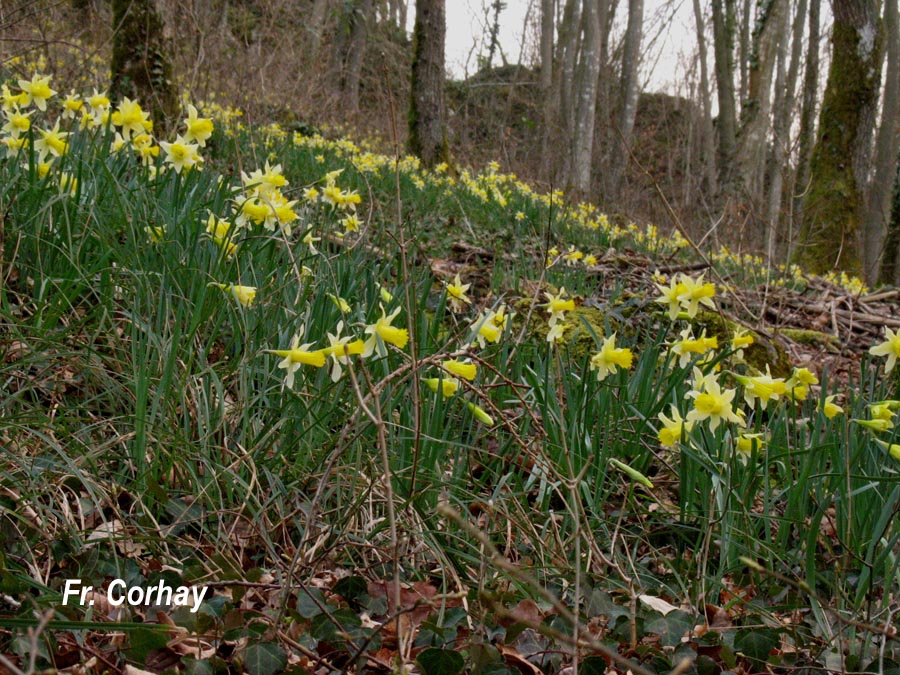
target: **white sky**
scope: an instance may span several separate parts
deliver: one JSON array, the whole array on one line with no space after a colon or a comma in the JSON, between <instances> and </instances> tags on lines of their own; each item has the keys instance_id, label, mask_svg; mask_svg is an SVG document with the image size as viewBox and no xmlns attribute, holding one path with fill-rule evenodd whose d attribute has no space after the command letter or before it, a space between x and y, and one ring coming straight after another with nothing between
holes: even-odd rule
<instances>
[{"instance_id":1,"label":"white sky","mask_svg":"<svg viewBox=\"0 0 900 675\"><path fill-rule=\"evenodd\" d=\"M644 72L649 90L663 90L675 93L684 80L684 74L695 49L694 18L690 0L645 0L645 34L642 52L644 59ZM446 56L447 67L454 77L460 78L477 70L477 56L487 53L487 27L493 15L486 16L486 8L491 5L491 0L446 0L447 23ZM531 44L535 49L540 11L540 0L506 0L506 9L500 14L500 45L510 63L517 63L522 46L523 27L530 8ZM627 3L620 2L616 20L622 29L627 16ZM529 54L526 50L524 61L529 62ZM495 57L495 65L501 64L499 57ZM665 11L667 5L672 5L671 10Z\"/></svg>"}]
</instances>

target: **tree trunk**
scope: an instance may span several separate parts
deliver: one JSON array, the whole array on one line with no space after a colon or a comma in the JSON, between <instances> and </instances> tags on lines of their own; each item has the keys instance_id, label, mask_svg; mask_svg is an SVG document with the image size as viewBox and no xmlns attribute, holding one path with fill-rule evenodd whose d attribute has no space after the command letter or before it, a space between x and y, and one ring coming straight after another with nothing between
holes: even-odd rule
<instances>
[{"instance_id":1,"label":"tree trunk","mask_svg":"<svg viewBox=\"0 0 900 675\"><path fill-rule=\"evenodd\" d=\"M346 62L345 76L342 83L342 90L344 94L348 112L355 115L359 110L359 96L363 61L367 46L368 28L373 19L373 0L357 0L351 16L351 26L349 47Z\"/></svg>"},{"instance_id":2,"label":"tree trunk","mask_svg":"<svg viewBox=\"0 0 900 675\"><path fill-rule=\"evenodd\" d=\"M782 73L784 61L787 57L787 36L783 39L779 51L779 70L776 81L776 100L773 109L773 139L769 170L769 199L767 247L768 260L771 264L776 258L777 239L780 232L780 227L783 185L786 159L790 142L790 123L795 104L795 96L801 55L805 21L807 10L807 0L799 0L791 31L792 35L790 61L786 75ZM784 20L787 28L787 14Z\"/></svg>"},{"instance_id":3,"label":"tree trunk","mask_svg":"<svg viewBox=\"0 0 900 675\"><path fill-rule=\"evenodd\" d=\"M810 0L809 15L809 32L800 121L798 136L798 160L793 192L792 223L803 223L803 206L808 188L811 159L815 136L815 117L819 70L820 14L820 0Z\"/></svg>"},{"instance_id":4,"label":"tree trunk","mask_svg":"<svg viewBox=\"0 0 900 675\"><path fill-rule=\"evenodd\" d=\"M739 56L738 60L740 78L739 82L738 99L742 104L749 98L750 76L750 70L752 61L751 50L751 33L750 29L751 19L751 9L754 0L741 0L741 15L739 27ZM760 0L763 4L768 0Z\"/></svg>"},{"instance_id":5,"label":"tree trunk","mask_svg":"<svg viewBox=\"0 0 900 675\"><path fill-rule=\"evenodd\" d=\"M747 96L742 105L741 116L741 129L736 163L740 172L740 184L749 203L756 206L763 204L763 188L770 123L772 80L774 73L778 45L784 38L785 0L764 0L760 3L749 62L749 78Z\"/></svg>"},{"instance_id":6,"label":"tree trunk","mask_svg":"<svg viewBox=\"0 0 900 675\"><path fill-rule=\"evenodd\" d=\"M606 192L607 196L613 197L619 193L624 172L628 162L628 149L631 145L632 135L640 90L638 75L643 24L644 0L629 0L628 20L624 42L622 61L621 96L617 119L618 133L613 132L611 157Z\"/></svg>"},{"instance_id":7,"label":"tree trunk","mask_svg":"<svg viewBox=\"0 0 900 675\"><path fill-rule=\"evenodd\" d=\"M897 273L898 253L900 253L900 155L896 161L896 171L894 181L890 218L888 223L880 272L880 282L887 284L897 284L900 280Z\"/></svg>"},{"instance_id":8,"label":"tree trunk","mask_svg":"<svg viewBox=\"0 0 900 675\"><path fill-rule=\"evenodd\" d=\"M112 0L114 35L112 49L110 95L115 100L120 100L124 97L135 99L150 113L158 133L164 133L174 122L179 110L178 98L173 84L171 64L167 49L163 20L153 0Z\"/></svg>"},{"instance_id":9,"label":"tree trunk","mask_svg":"<svg viewBox=\"0 0 900 675\"><path fill-rule=\"evenodd\" d=\"M864 223L864 239L863 254L866 280L871 283L876 280L881 259L887 221L891 207L890 201L898 149L898 134L900 107L900 31L898 27L897 0L886 0L884 8L884 20L887 58L885 71L884 100L882 110L882 118L877 137L874 171L867 195Z\"/></svg>"},{"instance_id":10,"label":"tree trunk","mask_svg":"<svg viewBox=\"0 0 900 675\"><path fill-rule=\"evenodd\" d=\"M409 116L409 148L411 153L419 157L428 169L448 159L449 154L447 143L444 116L444 46L446 25L444 0L417 0L413 40L413 54Z\"/></svg>"},{"instance_id":11,"label":"tree trunk","mask_svg":"<svg viewBox=\"0 0 900 675\"><path fill-rule=\"evenodd\" d=\"M560 25L553 76L554 82L550 105L553 117L545 131L544 151L544 161L546 165L546 173L554 184L566 179L565 173L568 169L568 152L550 151L554 148L565 147L574 132L574 116L573 91L575 75L575 66L578 52L581 16L580 0L566 0Z\"/></svg>"},{"instance_id":12,"label":"tree trunk","mask_svg":"<svg viewBox=\"0 0 900 675\"><path fill-rule=\"evenodd\" d=\"M585 199L590 192L597 99L602 47L601 42L603 30L599 4L606 0L584 0L583 5L584 40L581 61L579 66L574 133L570 139L570 154L571 162L567 186L573 193L576 198Z\"/></svg>"},{"instance_id":13,"label":"tree trunk","mask_svg":"<svg viewBox=\"0 0 900 675\"><path fill-rule=\"evenodd\" d=\"M311 11L308 25L310 34L310 63L315 64L317 61L325 24L325 18L329 3L329 0L315 0Z\"/></svg>"},{"instance_id":14,"label":"tree trunk","mask_svg":"<svg viewBox=\"0 0 900 675\"><path fill-rule=\"evenodd\" d=\"M697 33L698 49L700 64L700 94L703 111L703 116L701 132L703 146L702 151L704 159L704 174L703 178L704 188L710 194L716 194L717 188L715 162L715 139L712 115L711 93L707 61L708 55L704 22L700 4L700 0L693 0L693 7Z\"/></svg>"},{"instance_id":15,"label":"tree trunk","mask_svg":"<svg viewBox=\"0 0 900 675\"><path fill-rule=\"evenodd\" d=\"M811 162L810 189L804 209L800 246L796 260L811 273L839 269L855 274L862 273L859 245L860 223L863 213L863 193L869 168L872 135L879 92L882 39L876 0L833 0L834 23L832 38L832 58L820 116L819 131Z\"/></svg>"},{"instance_id":16,"label":"tree trunk","mask_svg":"<svg viewBox=\"0 0 900 675\"><path fill-rule=\"evenodd\" d=\"M718 122L718 163L720 187L731 182L732 166L735 155L737 142L736 137L736 112L735 103L733 49L734 25L734 0L712 0L715 70L719 111Z\"/></svg>"},{"instance_id":17,"label":"tree trunk","mask_svg":"<svg viewBox=\"0 0 900 675\"><path fill-rule=\"evenodd\" d=\"M541 28L540 37L541 75L540 86L545 102L553 83L553 54L555 21L554 0L541 0Z\"/></svg>"}]
</instances>

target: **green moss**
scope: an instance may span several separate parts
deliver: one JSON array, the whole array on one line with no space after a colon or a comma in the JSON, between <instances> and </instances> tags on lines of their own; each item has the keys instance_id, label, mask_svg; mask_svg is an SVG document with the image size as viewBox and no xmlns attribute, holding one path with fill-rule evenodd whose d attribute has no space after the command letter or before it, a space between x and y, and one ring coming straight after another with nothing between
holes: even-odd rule
<instances>
[{"instance_id":1,"label":"green moss","mask_svg":"<svg viewBox=\"0 0 900 675\"><path fill-rule=\"evenodd\" d=\"M618 322L610 321L604 313L596 308L577 305L575 309L566 313L563 322L563 338L560 347L574 360L580 360L596 352L597 344L591 332L601 339L607 332L607 325L613 330L618 330L619 326ZM549 330L547 311L543 308L543 301L535 301L531 298L523 298L512 304L515 314L512 323L514 333L521 331L526 319L529 318L526 335L539 342L546 341Z\"/></svg>"},{"instance_id":2,"label":"green moss","mask_svg":"<svg viewBox=\"0 0 900 675\"><path fill-rule=\"evenodd\" d=\"M802 345L813 347L821 347L835 351L839 349L840 344L839 340L835 336L815 330L806 329L780 328L779 334L792 341Z\"/></svg>"},{"instance_id":3,"label":"green moss","mask_svg":"<svg viewBox=\"0 0 900 675\"><path fill-rule=\"evenodd\" d=\"M753 369L763 373L768 367L773 377L789 377L792 371L792 364L784 348L776 342L770 340L753 330L747 330L747 334L751 335L754 340L754 344L744 348L744 361ZM694 335L698 336L705 330L707 336L714 336L718 338L720 348L726 347L736 332L740 330L746 330L742 325L724 318L718 313L706 311L700 311L691 323Z\"/></svg>"}]
</instances>

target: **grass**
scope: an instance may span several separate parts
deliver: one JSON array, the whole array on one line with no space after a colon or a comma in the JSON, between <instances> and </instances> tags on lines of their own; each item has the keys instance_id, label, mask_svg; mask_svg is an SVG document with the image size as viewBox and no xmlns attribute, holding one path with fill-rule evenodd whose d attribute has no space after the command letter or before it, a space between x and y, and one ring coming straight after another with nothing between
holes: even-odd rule
<instances>
[{"instance_id":1,"label":"grass","mask_svg":"<svg viewBox=\"0 0 900 675\"><path fill-rule=\"evenodd\" d=\"M640 289L607 266L587 266L571 252L620 261L609 249L635 250L669 267L693 261L686 241L607 219L597 211L538 194L491 166L481 173L422 172L413 159L378 156L345 141L289 134L276 126L244 130L218 123L200 171L166 171L163 157L144 167L129 147L112 152L113 127L69 128L69 150L43 175L33 144L0 160L0 346L0 530L4 536L0 647L9 669L64 667L65 658L165 670L153 659L166 652L177 670L238 668L267 674L292 667L388 667L417 658L422 670L510 671L494 644L503 644L548 673L577 659L590 671L597 653L655 672L671 670L686 656L694 670L743 668L873 670L897 659L896 641L883 636L896 610L899 494L897 463L879 442L893 443L893 430L877 433L849 420L870 418L873 402L897 397L897 379L866 358L855 380L840 385L823 371L807 397L748 406L734 374L756 374L719 335L718 348L681 366L671 349L689 320L670 321L648 277ZM117 643L96 625L108 612L60 604L64 580L78 577L100 589L111 578L213 585L215 594L197 615L175 609L170 618L211 649L182 654L145 630ZM384 309L410 339L371 356L298 368L294 388L287 388L274 349L286 349L295 335L313 351L329 347L329 334L364 339ZM694 367L715 374L745 415L746 427L698 421L672 449L659 443L660 413L693 410ZM240 177L268 163L281 165L296 218L291 228L237 227L236 200L252 191ZM545 294L565 287L576 300L560 346L548 344ZM342 234L341 220L352 210L303 197L305 188L322 190L331 182L346 195L359 194L360 231ZM452 357L470 359L479 374L445 399L424 382L451 377L439 364ZM591 360L612 333L635 357L600 382ZM722 274L756 285L767 276L746 260L721 251L714 256ZM454 313L444 288L456 271L471 285L472 306ZM237 252L230 258L205 230L210 212L227 221ZM474 338L501 306L514 313L496 340L479 347ZM256 287L254 303L244 306L226 289L230 284ZM828 419L820 404L830 394L840 394L845 413ZM429 661L425 647L459 651L464 661ZM32 141L53 116L37 113L27 137ZM747 453L737 450L741 432L760 434ZM527 600L535 603L528 617L508 615ZM675 609L663 611L646 597L665 600ZM29 634L21 623L46 619ZM59 186L64 171L78 182Z\"/></svg>"}]
</instances>

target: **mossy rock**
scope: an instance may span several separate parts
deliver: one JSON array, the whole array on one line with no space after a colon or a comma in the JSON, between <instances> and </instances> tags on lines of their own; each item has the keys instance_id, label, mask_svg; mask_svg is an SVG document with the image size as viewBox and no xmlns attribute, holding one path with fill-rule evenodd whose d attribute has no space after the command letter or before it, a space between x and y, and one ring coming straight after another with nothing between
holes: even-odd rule
<instances>
[{"instance_id":1,"label":"mossy rock","mask_svg":"<svg viewBox=\"0 0 900 675\"><path fill-rule=\"evenodd\" d=\"M836 336L815 330L807 329L781 328L777 332L784 337L798 344L811 347L819 348L823 348L830 352L836 353L840 351L840 341Z\"/></svg>"},{"instance_id":2,"label":"mossy rock","mask_svg":"<svg viewBox=\"0 0 900 675\"><path fill-rule=\"evenodd\" d=\"M576 304L575 310L567 311L563 320L563 337L560 346L572 360L579 361L597 352L599 348L594 336L601 339L607 334L607 324L611 331L618 331L621 325L615 320L610 318L602 311L596 308ZM511 305L515 314L512 321L513 334L517 334L523 327L531 311L525 335L539 342L545 342L549 332L548 317L543 301L530 298L522 298Z\"/></svg>"},{"instance_id":3,"label":"mossy rock","mask_svg":"<svg viewBox=\"0 0 900 675\"><path fill-rule=\"evenodd\" d=\"M786 378L791 375L793 366L783 346L750 329L746 332L754 338L754 344L744 348L744 360L751 368L764 373L767 365L773 377L781 377ZM705 330L707 336L714 336L718 338L720 346L726 346L738 330L747 330L738 323L728 320L716 312L700 311L691 322L694 335L698 336Z\"/></svg>"}]
</instances>

